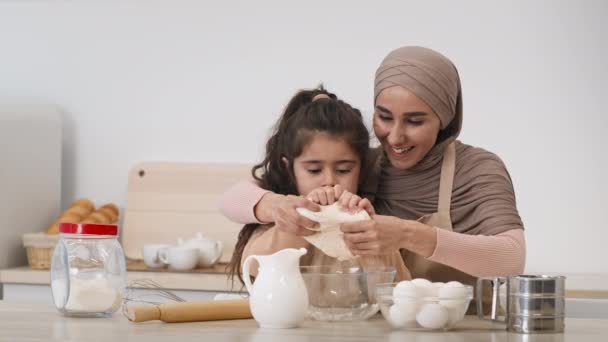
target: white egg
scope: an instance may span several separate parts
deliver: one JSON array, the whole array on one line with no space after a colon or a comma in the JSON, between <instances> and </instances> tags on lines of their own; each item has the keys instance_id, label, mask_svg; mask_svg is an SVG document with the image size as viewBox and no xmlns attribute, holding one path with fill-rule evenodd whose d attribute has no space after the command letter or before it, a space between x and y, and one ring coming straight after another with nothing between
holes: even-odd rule
<instances>
[{"instance_id":1,"label":"white egg","mask_svg":"<svg viewBox=\"0 0 608 342\"><path fill-rule=\"evenodd\" d=\"M440 301L440 305L447 309L448 313L448 321L447 326L451 326L460 321L465 317L466 311L468 307L468 301L450 300L448 301Z\"/></svg>"},{"instance_id":2,"label":"white egg","mask_svg":"<svg viewBox=\"0 0 608 342\"><path fill-rule=\"evenodd\" d=\"M439 289L443 287L445 283L441 282L433 282L432 285L432 297L439 297Z\"/></svg>"},{"instance_id":3,"label":"white egg","mask_svg":"<svg viewBox=\"0 0 608 342\"><path fill-rule=\"evenodd\" d=\"M432 297L433 295L433 284L429 280L422 278L418 278L411 280L411 283L415 285L420 291L418 295L422 297Z\"/></svg>"},{"instance_id":4,"label":"white egg","mask_svg":"<svg viewBox=\"0 0 608 342\"><path fill-rule=\"evenodd\" d=\"M443 299L462 299L466 298L467 294L467 290L465 286L461 283L456 281L452 281L447 283L439 289L439 297Z\"/></svg>"},{"instance_id":5,"label":"white egg","mask_svg":"<svg viewBox=\"0 0 608 342\"><path fill-rule=\"evenodd\" d=\"M412 282L410 281L400 281L393 289L393 296L396 297L398 296L403 297L403 296L416 298L418 295L418 289L416 285Z\"/></svg>"},{"instance_id":6,"label":"white egg","mask_svg":"<svg viewBox=\"0 0 608 342\"><path fill-rule=\"evenodd\" d=\"M402 311L408 311L417 310L420 306L419 302L419 298L422 294L420 289L410 281L402 281L393 288L393 300L395 304L399 306Z\"/></svg>"},{"instance_id":7,"label":"white egg","mask_svg":"<svg viewBox=\"0 0 608 342\"><path fill-rule=\"evenodd\" d=\"M392 326L397 327L403 327L407 325L411 325L415 323L416 317L416 312L411 310L403 310L397 305L392 305L389 309L389 322Z\"/></svg>"},{"instance_id":8,"label":"white egg","mask_svg":"<svg viewBox=\"0 0 608 342\"><path fill-rule=\"evenodd\" d=\"M429 280L422 278L417 278L410 281L410 282L417 286L422 287L430 287L432 286L432 282L429 281Z\"/></svg>"},{"instance_id":9,"label":"white egg","mask_svg":"<svg viewBox=\"0 0 608 342\"><path fill-rule=\"evenodd\" d=\"M438 303L447 309L453 308L460 309L465 306L468 302L468 300L458 299L441 299Z\"/></svg>"},{"instance_id":10,"label":"white egg","mask_svg":"<svg viewBox=\"0 0 608 342\"><path fill-rule=\"evenodd\" d=\"M416 321L423 327L429 329L439 329L445 327L449 319L449 314L447 309L438 304L430 303L423 306L416 316Z\"/></svg>"},{"instance_id":11,"label":"white egg","mask_svg":"<svg viewBox=\"0 0 608 342\"><path fill-rule=\"evenodd\" d=\"M400 309L410 311L417 311L420 307L422 303L422 301L418 299L409 297L393 297L393 300L394 304L400 307Z\"/></svg>"}]
</instances>

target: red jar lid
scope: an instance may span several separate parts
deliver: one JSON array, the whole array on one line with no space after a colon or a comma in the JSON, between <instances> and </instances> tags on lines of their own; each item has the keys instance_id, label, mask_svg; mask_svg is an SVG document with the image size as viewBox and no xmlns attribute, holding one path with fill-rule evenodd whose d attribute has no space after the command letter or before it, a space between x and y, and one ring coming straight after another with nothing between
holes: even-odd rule
<instances>
[{"instance_id":1,"label":"red jar lid","mask_svg":"<svg viewBox=\"0 0 608 342\"><path fill-rule=\"evenodd\" d=\"M118 225L106 224L82 223L76 223L61 222L59 225L59 233L74 234L101 235L117 235L118 231Z\"/></svg>"}]
</instances>

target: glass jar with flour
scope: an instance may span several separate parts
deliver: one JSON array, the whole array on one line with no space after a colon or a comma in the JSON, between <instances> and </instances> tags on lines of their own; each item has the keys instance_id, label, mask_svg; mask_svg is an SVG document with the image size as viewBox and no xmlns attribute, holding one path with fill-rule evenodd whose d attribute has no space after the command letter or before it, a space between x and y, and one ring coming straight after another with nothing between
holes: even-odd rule
<instances>
[{"instance_id":1,"label":"glass jar with flour","mask_svg":"<svg viewBox=\"0 0 608 342\"><path fill-rule=\"evenodd\" d=\"M53 254L51 265L51 285L54 302L58 310L66 316L97 317L109 316L121 308L126 286L126 266L124 253L117 239L118 229L117 225L74 223L59 223L60 237Z\"/></svg>"}]
</instances>

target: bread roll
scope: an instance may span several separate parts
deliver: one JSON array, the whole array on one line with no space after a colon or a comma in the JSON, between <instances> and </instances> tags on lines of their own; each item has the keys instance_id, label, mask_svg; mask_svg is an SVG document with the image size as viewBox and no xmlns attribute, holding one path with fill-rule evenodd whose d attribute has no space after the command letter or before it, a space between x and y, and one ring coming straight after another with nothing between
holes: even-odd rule
<instances>
[{"instance_id":1,"label":"bread roll","mask_svg":"<svg viewBox=\"0 0 608 342\"><path fill-rule=\"evenodd\" d=\"M83 221L82 219L81 223L92 223L103 224L107 224L111 223L110 219L107 215L97 211L96 211L87 216Z\"/></svg>"},{"instance_id":2,"label":"bread roll","mask_svg":"<svg viewBox=\"0 0 608 342\"><path fill-rule=\"evenodd\" d=\"M76 206L72 206L65 211L64 214L64 215L68 213L75 213L79 214L83 218L87 216L92 212L91 208L87 206L82 206L78 205Z\"/></svg>"},{"instance_id":3,"label":"bread roll","mask_svg":"<svg viewBox=\"0 0 608 342\"><path fill-rule=\"evenodd\" d=\"M109 203L104 205L100 208L106 208L112 211L115 215L117 218L119 215L119 209L116 205L112 203Z\"/></svg>"},{"instance_id":4,"label":"bread roll","mask_svg":"<svg viewBox=\"0 0 608 342\"><path fill-rule=\"evenodd\" d=\"M75 212L66 212L60 216L58 220L60 222L64 222L77 223L81 221L83 217L79 214Z\"/></svg>"},{"instance_id":5,"label":"bread roll","mask_svg":"<svg viewBox=\"0 0 608 342\"><path fill-rule=\"evenodd\" d=\"M47 228L46 233L47 234L59 234L59 230L58 227L59 221L56 221L53 223Z\"/></svg>"},{"instance_id":6,"label":"bread roll","mask_svg":"<svg viewBox=\"0 0 608 342\"><path fill-rule=\"evenodd\" d=\"M47 228L46 233L49 234L57 234L59 233L59 229L58 227L60 222L78 223L82 220L82 216L77 213L71 212L73 213L67 212L63 214L62 214L59 219L54 222Z\"/></svg>"},{"instance_id":7,"label":"bread roll","mask_svg":"<svg viewBox=\"0 0 608 342\"><path fill-rule=\"evenodd\" d=\"M110 219L110 220L112 223L117 222L118 218L118 215L111 209L107 207L103 207L99 209L98 212L108 216Z\"/></svg>"},{"instance_id":8,"label":"bread roll","mask_svg":"<svg viewBox=\"0 0 608 342\"><path fill-rule=\"evenodd\" d=\"M95 210L95 208L94 203L90 200L86 198L82 198L75 201L71 204L70 208L73 207L77 206L79 207L83 207L89 210L89 213Z\"/></svg>"}]
</instances>

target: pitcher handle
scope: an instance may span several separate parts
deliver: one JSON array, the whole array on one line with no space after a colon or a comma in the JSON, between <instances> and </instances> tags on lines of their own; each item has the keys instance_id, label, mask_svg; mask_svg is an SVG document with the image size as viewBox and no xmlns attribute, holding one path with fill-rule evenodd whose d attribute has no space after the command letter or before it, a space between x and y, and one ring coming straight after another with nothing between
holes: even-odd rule
<instances>
[{"instance_id":1,"label":"pitcher handle","mask_svg":"<svg viewBox=\"0 0 608 342\"><path fill-rule=\"evenodd\" d=\"M498 318L498 309L500 305L499 291L501 282L507 281L505 277L489 277L487 278L478 278L476 286L476 296L477 314L479 319L492 321L506 323L506 317L502 320ZM492 309L490 314L490 318L485 318L483 311L483 284L487 281L492 281Z\"/></svg>"},{"instance_id":2,"label":"pitcher handle","mask_svg":"<svg viewBox=\"0 0 608 342\"><path fill-rule=\"evenodd\" d=\"M250 295L252 294L252 285L250 275L250 265L253 260L258 256L254 255L249 255L245 260L242 267L243 281Z\"/></svg>"}]
</instances>

